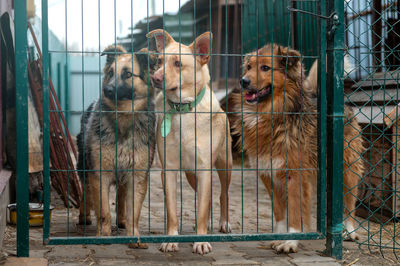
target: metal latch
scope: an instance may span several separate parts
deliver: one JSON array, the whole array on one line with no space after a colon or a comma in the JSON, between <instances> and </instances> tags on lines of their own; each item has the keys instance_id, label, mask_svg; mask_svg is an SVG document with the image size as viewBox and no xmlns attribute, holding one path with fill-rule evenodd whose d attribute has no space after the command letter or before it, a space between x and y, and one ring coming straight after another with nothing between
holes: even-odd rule
<instances>
[{"instance_id":1,"label":"metal latch","mask_svg":"<svg viewBox=\"0 0 400 266\"><path fill-rule=\"evenodd\" d=\"M287 9L291 12L302 13L307 14L313 16L331 21L330 29L328 32L328 36L331 36L335 31L337 27L338 24L339 26L339 17L336 12L331 13L329 16L326 16L319 14L314 13L309 11L298 9L288 6Z\"/></svg>"}]
</instances>

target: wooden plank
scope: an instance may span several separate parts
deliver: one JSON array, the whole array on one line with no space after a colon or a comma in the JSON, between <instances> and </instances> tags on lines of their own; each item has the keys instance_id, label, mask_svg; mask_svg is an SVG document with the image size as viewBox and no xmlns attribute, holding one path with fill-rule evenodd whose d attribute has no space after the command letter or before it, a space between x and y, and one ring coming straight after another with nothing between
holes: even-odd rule
<instances>
[{"instance_id":1,"label":"wooden plank","mask_svg":"<svg viewBox=\"0 0 400 266\"><path fill-rule=\"evenodd\" d=\"M346 102L350 102L358 105L373 104L378 104L387 103L391 101L396 102L400 101L400 90L394 88L392 89L388 88L383 90L364 90L350 93L345 96L345 100Z\"/></svg>"},{"instance_id":2,"label":"wooden plank","mask_svg":"<svg viewBox=\"0 0 400 266\"><path fill-rule=\"evenodd\" d=\"M352 86L352 89L362 88L366 88L371 89L384 86L386 90L389 86L389 89L392 85L392 88L397 89L399 88L400 80L400 70L395 70L393 71L379 72L371 74L371 75L366 77L358 82Z\"/></svg>"},{"instance_id":3,"label":"wooden plank","mask_svg":"<svg viewBox=\"0 0 400 266\"><path fill-rule=\"evenodd\" d=\"M29 96L28 101L28 114L29 120L28 118L29 140L29 173L33 173L43 171L42 145L40 135L41 134L40 130L41 128L37 114L31 99Z\"/></svg>"},{"instance_id":4,"label":"wooden plank","mask_svg":"<svg viewBox=\"0 0 400 266\"><path fill-rule=\"evenodd\" d=\"M395 107L393 106L367 106L363 107L352 107L352 109L359 123L364 124L375 124L382 125L384 122L384 118L388 116L386 115Z\"/></svg>"}]
</instances>

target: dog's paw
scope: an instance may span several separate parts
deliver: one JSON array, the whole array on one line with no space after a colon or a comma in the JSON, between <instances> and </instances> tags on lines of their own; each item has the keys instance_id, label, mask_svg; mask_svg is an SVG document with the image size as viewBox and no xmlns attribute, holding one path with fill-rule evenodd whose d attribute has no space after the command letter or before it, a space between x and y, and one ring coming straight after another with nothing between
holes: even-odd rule
<instances>
[{"instance_id":1,"label":"dog's paw","mask_svg":"<svg viewBox=\"0 0 400 266\"><path fill-rule=\"evenodd\" d=\"M346 241L357 242L355 241L360 240L360 236L355 232L349 233L348 231L344 231L342 237L343 235L343 240Z\"/></svg>"},{"instance_id":2,"label":"dog's paw","mask_svg":"<svg viewBox=\"0 0 400 266\"><path fill-rule=\"evenodd\" d=\"M121 229L126 229L126 223L123 221L119 221L118 224L118 228Z\"/></svg>"},{"instance_id":3,"label":"dog's paw","mask_svg":"<svg viewBox=\"0 0 400 266\"><path fill-rule=\"evenodd\" d=\"M85 216L87 217L79 215L79 218L78 225L91 225L92 223L91 217L89 216Z\"/></svg>"},{"instance_id":4,"label":"dog's paw","mask_svg":"<svg viewBox=\"0 0 400 266\"><path fill-rule=\"evenodd\" d=\"M99 225L97 229L96 231L96 235L99 236L111 236L111 227L104 227L101 229L102 228L98 228L100 227Z\"/></svg>"},{"instance_id":5,"label":"dog's paw","mask_svg":"<svg viewBox=\"0 0 400 266\"><path fill-rule=\"evenodd\" d=\"M219 224L219 232L226 233L230 233L232 232L230 223L225 221L221 221Z\"/></svg>"},{"instance_id":6,"label":"dog's paw","mask_svg":"<svg viewBox=\"0 0 400 266\"><path fill-rule=\"evenodd\" d=\"M193 244L193 248L192 252L195 253L202 255L206 254L212 251L212 246L207 242L196 242Z\"/></svg>"},{"instance_id":7,"label":"dog's paw","mask_svg":"<svg viewBox=\"0 0 400 266\"><path fill-rule=\"evenodd\" d=\"M212 229L211 226L211 221L210 221L207 226L207 230L210 231ZM194 232L195 230L196 232L196 224L193 224L192 228Z\"/></svg>"},{"instance_id":8,"label":"dog's paw","mask_svg":"<svg viewBox=\"0 0 400 266\"><path fill-rule=\"evenodd\" d=\"M178 243L162 243L159 249L160 251L165 252L174 252L179 250Z\"/></svg>"},{"instance_id":9,"label":"dog's paw","mask_svg":"<svg viewBox=\"0 0 400 266\"><path fill-rule=\"evenodd\" d=\"M355 226L354 225L354 221L353 223L349 220L347 220L343 222L344 228L342 236L345 241L351 241L355 242L355 241L360 239L359 235L356 232Z\"/></svg>"},{"instance_id":10,"label":"dog's paw","mask_svg":"<svg viewBox=\"0 0 400 266\"><path fill-rule=\"evenodd\" d=\"M282 242L280 241L275 241L271 242L271 248L275 250L278 253L287 253L285 254L292 253L297 253L298 249L298 240L290 240Z\"/></svg>"},{"instance_id":11,"label":"dog's paw","mask_svg":"<svg viewBox=\"0 0 400 266\"><path fill-rule=\"evenodd\" d=\"M136 249L148 249L148 244L146 243L129 243L128 246L129 248Z\"/></svg>"}]
</instances>

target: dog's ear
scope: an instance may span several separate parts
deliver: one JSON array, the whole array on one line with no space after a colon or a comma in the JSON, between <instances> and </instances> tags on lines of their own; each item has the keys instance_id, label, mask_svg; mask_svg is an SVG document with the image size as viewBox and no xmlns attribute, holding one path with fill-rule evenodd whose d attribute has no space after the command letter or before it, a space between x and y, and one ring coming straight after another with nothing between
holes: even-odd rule
<instances>
[{"instance_id":1,"label":"dog's ear","mask_svg":"<svg viewBox=\"0 0 400 266\"><path fill-rule=\"evenodd\" d=\"M125 53L127 52L122 46L118 45L111 45L107 47L106 47L104 51L102 52L101 56L106 55L107 55L106 63L106 67L107 66L114 62L115 58L121 54L121 53Z\"/></svg>"},{"instance_id":2,"label":"dog's ear","mask_svg":"<svg viewBox=\"0 0 400 266\"><path fill-rule=\"evenodd\" d=\"M193 43L189 45L189 47L196 56L197 60L203 65L208 63L210 58L211 44L213 36L211 32L206 32L197 37Z\"/></svg>"},{"instance_id":3,"label":"dog's ear","mask_svg":"<svg viewBox=\"0 0 400 266\"><path fill-rule=\"evenodd\" d=\"M167 31L165 31L161 29L157 29L150 32L146 35L148 39L149 38L153 38L154 36L156 43L156 48L158 52L162 52L166 46L167 47L170 43L174 42L174 40Z\"/></svg>"},{"instance_id":4,"label":"dog's ear","mask_svg":"<svg viewBox=\"0 0 400 266\"><path fill-rule=\"evenodd\" d=\"M288 47L284 47L278 46L278 48L277 55L281 56L278 58L281 67L286 68L286 65L288 69L291 68L296 65L300 60L300 56L301 56L299 52Z\"/></svg>"},{"instance_id":5,"label":"dog's ear","mask_svg":"<svg viewBox=\"0 0 400 266\"><path fill-rule=\"evenodd\" d=\"M142 48L136 55L137 60L139 65L141 69L145 69L147 71L148 65L150 69L150 71L154 70L157 63L157 56L155 52L150 51L149 52L147 48Z\"/></svg>"}]
</instances>

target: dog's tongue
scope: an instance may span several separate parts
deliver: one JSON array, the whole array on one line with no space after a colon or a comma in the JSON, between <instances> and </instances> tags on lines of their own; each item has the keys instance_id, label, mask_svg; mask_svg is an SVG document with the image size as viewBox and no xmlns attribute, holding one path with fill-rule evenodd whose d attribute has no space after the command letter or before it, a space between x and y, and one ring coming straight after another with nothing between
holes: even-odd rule
<instances>
[{"instance_id":1,"label":"dog's tongue","mask_svg":"<svg viewBox=\"0 0 400 266\"><path fill-rule=\"evenodd\" d=\"M267 89L262 89L262 90L258 92L258 96L261 97L265 95L269 92L269 88L265 88Z\"/></svg>"},{"instance_id":2,"label":"dog's tongue","mask_svg":"<svg viewBox=\"0 0 400 266\"><path fill-rule=\"evenodd\" d=\"M248 93L245 95L245 99L249 101L251 101L255 99L256 98L256 94L254 93Z\"/></svg>"}]
</instances>

